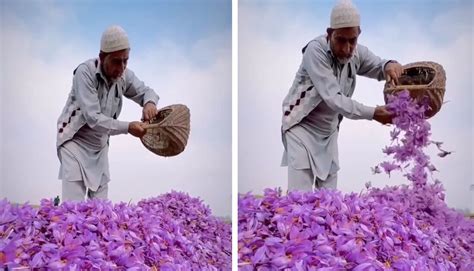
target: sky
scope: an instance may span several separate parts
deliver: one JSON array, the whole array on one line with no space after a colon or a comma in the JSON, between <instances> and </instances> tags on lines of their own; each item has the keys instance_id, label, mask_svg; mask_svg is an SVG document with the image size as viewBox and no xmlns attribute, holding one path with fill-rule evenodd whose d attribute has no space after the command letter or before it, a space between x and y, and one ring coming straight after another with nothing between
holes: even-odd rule
<instances>
[{"instance_id":1,"label":"sky","mask_svg":"<svg viewBox=\"0 0 474 271\"><path fill-rule=\"evenodd\" d=\"M441 180L446 190L446 202L451 207L474 213L473 108L473 41L474 37L473 26L474 5L472 1L425 0L421 1L397 0L385 1L353 0L360 12L362 32L358 43L365 45L375 54L386 59L394 59L403 64L419 61L435 61L444 67L447 76L445 102L440 112L429 121L432 129L432 140L444 142L443 148L454 152L445 158L438 157L436 148L432 146L426 150L438 171L431 177ZM310 40L324 33L329 24L329 16L335 1L260 1L240 0L239 4L238 109L239 193L263 194L263 188L287 187L287 167L280 167L283 150L280 131L281 121L281 104L289 89L302 59L301 50ZM339 136L339 156L341 169L338 174L338 188L344 192L358 192L364 189L365 183L369 181L376 187L408 183L400 173L393 174L390 178L385 174L373 175L370 168L388 158L381 151L389 142L390 127L381 125L375 121L343 119ZM370 106L383 105L383 83L359 76L353 99Z\"/></svg>"},{"instance_id":2,"label":"sky","mask_svg":"<svg viewBox=\"0 0 474 271\"><path fill-rule=\"evenodd\" d=\"M130 135L111 136L109 155L111 182L109 186L109 199L115 202L134 202L175 190L186 192L203 200L204 204L209 205L214 215L229 218L231 214L231 46L231 1L219 0L184 1L134 1L133 5L128 1L24 1L0 0L0 75L0 198L4 197L13 202L38 204L41 198L52 198L61 193L61 184L58 178L59 161L56 154L56 121L64 106L72 84L72 72L82 62L98 56L101 34L109 25L120 24L128 33L131 49L128 67L160 96L158 107L179 103L187 105L191 113L191 131L187 147L183 153L175 157L164 158L156 155L147 150L138 139ZM141 119L141 107L126 98L119 120L132 121Z\"/></svg>"}]
</instances>

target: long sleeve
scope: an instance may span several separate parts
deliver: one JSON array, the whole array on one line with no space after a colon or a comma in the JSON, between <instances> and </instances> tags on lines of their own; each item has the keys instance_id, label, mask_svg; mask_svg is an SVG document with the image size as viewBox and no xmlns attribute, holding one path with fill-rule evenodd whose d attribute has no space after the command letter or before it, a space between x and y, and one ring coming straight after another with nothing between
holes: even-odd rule
<instances>
[{"instance_id":1,"label":"long sleeve","mask_svg":"<svg viewBox=\"0 0 474 271\"><path fill-rule=\"evenodd\" d=\"M98 91L94 83L94 74L91 74L86 65L80 65L77 69L73 78L73 89L83 115L87 124L91 129L111 135L123 134L127 134L129 124L128 122L120 121L102 114L99 100Z\"/></svg>"},{"instance_id":2,"label":"long sleeve","mask_svg":"<svg viewBox=\"0 0 474 271\"><path fill-rule=\"evenodd\" d=\"M126 97L131 99L138 104L143 107L147 102L152 102L157 105L159 98L155 91L147 86L140 80L139 80L131 70L127 69L125 73L126 79L126 89L124 93Z\"/></svg>"},{"instance_id":3,"label":"long sleeve","mask_svg":"<svg viewBox=\"0 0 474 271\"><path fill-rule=\"evenodd\" d=\"M303 55L303 67L308 74L316 90L327 105L328 107L337 112L350 119L372 119L374 114L375 108L373 107L366 106L344 95L343 94L331 67L330 60L322 47L318 46L317 42L310 42L307 47Z\"/></svg>"},{"instance_id":4,"label":"long sleeve","mask_svg":"<svg viewBox=\"0 0 474 271\"><path fill-rule=\"evenodd\" d=\"M360 45L359 44L357 48L358 50L360 62L360 66L357 72L358 75L360 75L379 80L383 80L385 76L384 68L388 61L380 58L372 53L367 47Z\"/></svg>"}]
</instances>

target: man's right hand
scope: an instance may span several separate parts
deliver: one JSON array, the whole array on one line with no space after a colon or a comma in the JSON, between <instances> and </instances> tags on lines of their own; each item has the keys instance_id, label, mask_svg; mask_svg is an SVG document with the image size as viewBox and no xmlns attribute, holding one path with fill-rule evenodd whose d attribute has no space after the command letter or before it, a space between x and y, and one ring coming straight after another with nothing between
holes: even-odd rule
<instances>
[{"instance_id":1,"label":"man's right hand","mask_svg":"<svg viewBox=\"0 0 474 271\"><path fill-rule=\"evenodd\" d=\"M386 106L377 106L375 110L373 119L381 123L382 124L391 124L392 122L393 115L386 109Z\"/></svg>"},{"instance_id":2,"label":"man's right hand","mask_svg":"<svg viewBox=\"0 0 474 271\"><path fill-rule=\"evenodd\" d=\"M145 135L146 131L144 127L145 127L146 124L142 122L134 121L129 123L128 132L134 136L140 138Z\"/></svg>"}]
</instances>

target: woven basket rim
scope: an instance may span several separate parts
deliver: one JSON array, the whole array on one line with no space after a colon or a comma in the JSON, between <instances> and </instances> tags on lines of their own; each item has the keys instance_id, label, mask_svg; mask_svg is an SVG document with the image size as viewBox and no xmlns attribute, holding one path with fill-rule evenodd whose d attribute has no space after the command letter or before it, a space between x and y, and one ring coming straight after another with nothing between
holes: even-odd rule
<instances>
[{"instance_id":1,"label":"woven basket rim","mask_svg":"<svg viewBox=\"0 0 474 271\"><path fill-rule=\"evenodd\" d=\"M415 67L426 67L434 69L436 72L435 76L429 84L417 85L392 85L387 82L384 88L384 92L389 92L403 90L405 89L410 90L436 89L440 90L444 92L445 90L445 83L446 79L445 72L443 66L438 63L431 61L420 61L416 62L412 62L402 66L403 70L409 69ZM440 83L438 82L443 82L443 86L441 87L437 85L435 86L433 85Z\"/></svg>"}]
</instances>

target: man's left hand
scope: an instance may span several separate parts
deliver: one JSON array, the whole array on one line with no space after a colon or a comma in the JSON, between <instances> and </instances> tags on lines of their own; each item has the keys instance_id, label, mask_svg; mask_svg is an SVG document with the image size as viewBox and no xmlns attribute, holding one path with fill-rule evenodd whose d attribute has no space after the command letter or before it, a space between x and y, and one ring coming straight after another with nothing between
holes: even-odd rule
<instances>
[{"instance_id":1,"label":"man's left hand","mask_svg":"<svg viewBox=\"0 0 474 271\"><path fill-rule=\"evenodd\" d=\"M391 80L394 84L398 85L399 83L398 79L401 75L403 71L402 65L400 63L396 62L390 62L386 64L385 69L385 74L387 82L388 82Z\"/></svg>"},{"instance_id":2,"label":"man's left hand","mask_svg":"<svg viewBox=\"0 0 474 271\"><path fill-rule=\"evenodd\" d=\"M154 119L158 112L158 110L156 106L153 102L147 102L143 108L142 120L143 119L145 121L149 121L153 119Z\"/></svg>"}]
</instances>

